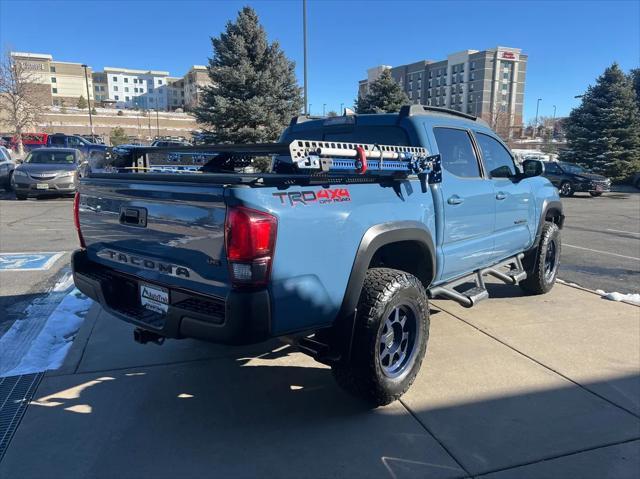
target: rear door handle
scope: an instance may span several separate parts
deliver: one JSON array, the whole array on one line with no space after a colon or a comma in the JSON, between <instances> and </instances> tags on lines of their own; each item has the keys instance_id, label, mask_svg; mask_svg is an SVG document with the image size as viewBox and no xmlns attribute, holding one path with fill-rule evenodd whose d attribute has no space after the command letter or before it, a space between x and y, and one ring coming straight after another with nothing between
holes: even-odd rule
<instances>
[{"instance_id":1,"label":"rear door handle","mask_svg":"<svg viewBox=\"0 0 640 479\"><path fill-rule=\"evenodd\" d=\"M499 200L504 200L507 196L506 194L502 192L498 192L496 195L496 199Z\"/></svg>"},{"instance_id":2,"label":"rear door handle","mask_svg":"<svg viewBox=\"0 0 640 479\"><path fill-rule=\"evenodd\" d=\"M457 205L463 203L464 199L456 195L454 195L447 199L448 204L453 205Z\"/></svg>"}]
</instances>

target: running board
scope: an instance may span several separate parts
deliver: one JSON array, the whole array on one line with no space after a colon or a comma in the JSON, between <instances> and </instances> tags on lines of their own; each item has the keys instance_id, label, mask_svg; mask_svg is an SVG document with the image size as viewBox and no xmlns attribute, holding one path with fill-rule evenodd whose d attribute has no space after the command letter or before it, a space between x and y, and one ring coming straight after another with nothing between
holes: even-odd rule
<instances>
[{"instance_id":1,"label":"running board","mask_svg":"<svg viewBox=\"0 0 640 479\"><path fill-rule=\"evenodd\" d=\"M465 307L469 308L488 298L489 294L485 286L484 277L489 275L501 280L505 283L515 285L527 278L527 274L523 267L522 260L525 255L521 253L491 267L481 269L475 272L439 286L432 287L428 291L430 298L444 298L453 300ZM462 291L457 291L455 288L463 284L473 282L474 286L469 289ZM510 266L510 271L506 272L500 271L499 268Z\"/></svg>"}]
</instances>

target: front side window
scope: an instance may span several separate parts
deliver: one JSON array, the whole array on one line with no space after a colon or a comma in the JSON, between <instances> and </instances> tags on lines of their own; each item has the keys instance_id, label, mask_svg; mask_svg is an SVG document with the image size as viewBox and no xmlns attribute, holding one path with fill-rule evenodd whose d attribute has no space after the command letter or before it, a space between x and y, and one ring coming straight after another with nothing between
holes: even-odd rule
<instances>
[{"instance_id":1,"label":"front side window","mask_svg":"<svg viewBox=\"0 0 640 479\"><path fill-rule=\"evenodd\" d=\"M545 162L544 165L545 166L545 170L547 173L556 174L562 174L562 170L554 163L550 163Z\"/></svg>"},{"instance_id":2,"label":"front side window","mask_svg":"<svg viewBox=\"0 0 640 479\"><path fill-rule=\"evenodd\" d=\"M455 129L451 128L434 128L434 133L442 163L443 168L449 172L459 177L468 178L476 178L480 177L480 171L478 163L471 141L469 134L466 130Z\"/></svg>"},{"instance_id":3,"label":"front side window","mask_svg":"<svg viewBox=\"0 0 640 479\"><path fill-rule=\"evenodd\" d=\"M508 178L516 175L516 170L512 157L508 151L501 143L491 136L477 132L476 137L483 159L485 166L491 177L502 178Z\"/></svg>"}]
</instances>

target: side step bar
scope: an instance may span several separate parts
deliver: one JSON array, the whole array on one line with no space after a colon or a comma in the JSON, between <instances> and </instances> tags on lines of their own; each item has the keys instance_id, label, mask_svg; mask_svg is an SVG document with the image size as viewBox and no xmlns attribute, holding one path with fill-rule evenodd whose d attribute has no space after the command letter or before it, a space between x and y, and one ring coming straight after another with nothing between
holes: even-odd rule
<instances>
[{"instance_id":1,"label":"side step bar","mask_svg":"<svg viewBox=\"0 0 640 479\"><path fill-rule=\"evenodd\" d=\"M430 299L439 297L453 300L465 307L469 308L481 301L487 299L489 295L484 282L484 276L490 275L502 281L507 284L517 284L526 278L527 274L523 267L522 260L525 255L521 253L491 267L481 269L475 272L439 286L432 287L428 291ZM455 288L463 284L472 282L476 285L462 292L457 291ZM498 270L498 268L510 266L510 271L506 272Z\"/></svg>"}]
</instances>

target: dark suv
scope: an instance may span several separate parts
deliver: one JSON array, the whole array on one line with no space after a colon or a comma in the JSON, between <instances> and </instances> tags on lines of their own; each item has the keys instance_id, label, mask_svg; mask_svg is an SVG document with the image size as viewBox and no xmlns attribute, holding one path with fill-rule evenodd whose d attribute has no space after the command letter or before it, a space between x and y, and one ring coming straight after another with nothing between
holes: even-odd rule
<instances>
[{"instance_id":1,"label":"dark suv","mask_svg":"<svg viewBox=\"0 0 640 479\"><path fill-rule=\"evenodd\" d=\"M610 192L611 181L605 177L591 172L585 168L576 164L564 162L544 162L544 176L550 180L554 186L558 189L561 196L568 197L572 196L576 192L587 192L593 197L601 196L603 192Z\"/></svg>"}]
</instances>

